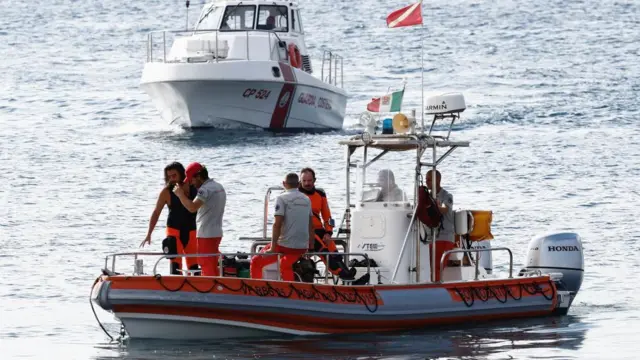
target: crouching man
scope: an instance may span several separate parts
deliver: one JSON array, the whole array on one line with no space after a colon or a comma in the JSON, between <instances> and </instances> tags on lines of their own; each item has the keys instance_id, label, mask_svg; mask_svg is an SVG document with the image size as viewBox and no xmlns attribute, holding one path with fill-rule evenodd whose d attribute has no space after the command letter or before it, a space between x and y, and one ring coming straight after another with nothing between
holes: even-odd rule
<instances>
[{"instance_id":1,"label":"crouching man","mask_svg":"<svg viewBox=\"0 0 640 360\"><path fill-rule=\"evenodd\" d=\"M313 220L313 215L309 198L298 190L299 178L296 173L289 173L283 182L286 191L277 197L275 207L275 220L273 226L271 243L264 248L265 255L259 255L252 258L250 267L251 277L255 279L262 279L263 267L275 263L278 259L277 255L271 253L281 253L279 265L281 280L286 281L295 281L293 266L306 252L308 248L313 248L314 241Z\"/></svg>"}]
</instances>

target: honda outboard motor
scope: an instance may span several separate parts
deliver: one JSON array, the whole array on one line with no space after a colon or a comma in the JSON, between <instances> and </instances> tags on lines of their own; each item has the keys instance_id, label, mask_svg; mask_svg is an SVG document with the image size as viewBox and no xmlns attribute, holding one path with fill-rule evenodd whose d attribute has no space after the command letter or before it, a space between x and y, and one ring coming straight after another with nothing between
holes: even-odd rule
<instances>
[{"instance_id":1,"label":"honda outboard motor","mask_svg":"<svg viewBox=\"0 0 640 360\"><path fill-rule=\"evenodd\" d=\"M584 277L584 256L580 237L577 233L567 232L565 233L551 233L538 236L532 239L529 246L525 271L534 271L539 270L542 274L557 273L562 273L561 285L567 290L571 292L571 301L573 299L580 288Z\"/></svg>"}]
</instances>

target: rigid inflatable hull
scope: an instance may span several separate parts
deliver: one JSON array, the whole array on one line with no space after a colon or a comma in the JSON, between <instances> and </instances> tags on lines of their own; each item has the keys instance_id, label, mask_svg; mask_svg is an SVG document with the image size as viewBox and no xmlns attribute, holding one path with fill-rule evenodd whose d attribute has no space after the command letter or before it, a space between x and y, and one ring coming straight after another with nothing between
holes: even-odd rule
<instances>
[{"instance_id":1,"label":"rigid inflatable hull","mask_svg":"<svg viewBox=\"0 0 640 360\"><path fill-rule=\"evenodd\" d=\"M305 283L231 278L166 276L104 276L94 286L92 300L104 309L113 312L124 325L130 338L185 339L211 339L264 336L281 334L312 335L392 331L423 328L435 325L557 314L560 299L555 285L548 276L439 284L351 286L309 284Z\"/></svg>"}]
</instances>

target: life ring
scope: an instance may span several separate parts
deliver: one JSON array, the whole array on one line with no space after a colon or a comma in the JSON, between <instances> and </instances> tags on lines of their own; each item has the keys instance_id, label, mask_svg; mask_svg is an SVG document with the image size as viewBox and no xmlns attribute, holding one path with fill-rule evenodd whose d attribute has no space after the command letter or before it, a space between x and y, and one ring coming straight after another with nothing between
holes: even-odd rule
<instances>
[{"instance_id":1,"label":"life ring","mask_svg":"<svg viewBox=\"0 0 640 360\"><path fill-rule=\"evenodd\" d=\"M301 55L299 49L295 44L291 43L288 46L288 53L291 66L301 69L302 67L302 60Z\"/></svg>"}]
</instances>

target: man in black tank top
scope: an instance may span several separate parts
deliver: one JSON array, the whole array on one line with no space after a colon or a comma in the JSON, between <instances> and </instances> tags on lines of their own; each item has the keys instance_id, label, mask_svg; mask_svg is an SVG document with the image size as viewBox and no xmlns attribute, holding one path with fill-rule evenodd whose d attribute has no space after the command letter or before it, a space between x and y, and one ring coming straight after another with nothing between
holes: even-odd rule
<instances>
[{"instance_id":1,"label":"man in black tank top","mask_svg":"<svg viewBox=\"0 0 640 360\"><path fill-rule=\"evenodd\" d=\"M165 180L166 186L161 190L154 210L150 218L148 231L146 237L140 245L140 247L151 243L151 235L165 205L169 208L169 212L166 224L166 236L176 238L175 246L177 254L197 254L196 229L196 214L190 212L184 207L179 199L172 191L175 186L181 186L185 194L188 194L189 199L193 200L197 194L197 189L183 182L186 176L184 166L176 161L166 166L164 170ZM181 274L182 264L182 258L173 258L171 262L171 274ZM185 259L187 266L190 270L198 270L197 257L186 257Z\"/></svg>"}]
</instances>

